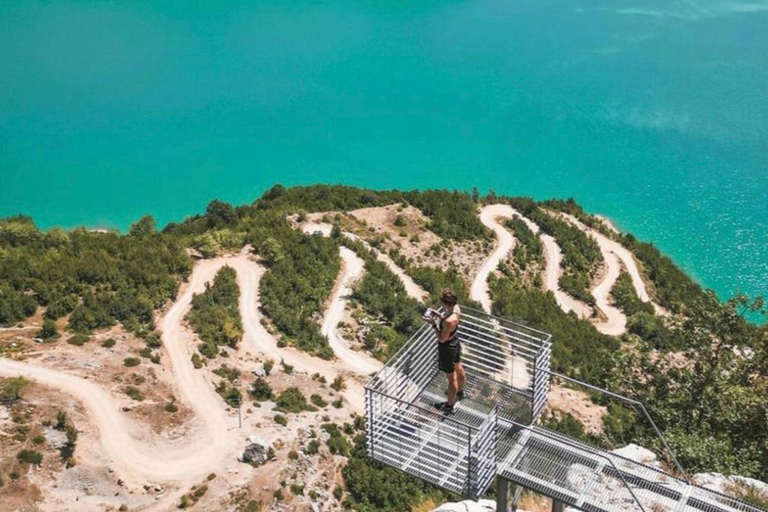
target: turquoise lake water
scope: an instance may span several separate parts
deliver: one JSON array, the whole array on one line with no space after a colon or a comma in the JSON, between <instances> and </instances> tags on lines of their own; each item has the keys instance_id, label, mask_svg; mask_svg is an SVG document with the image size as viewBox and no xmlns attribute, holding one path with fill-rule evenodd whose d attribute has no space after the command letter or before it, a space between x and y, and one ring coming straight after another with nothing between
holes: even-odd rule
<instances>
[{"instance_id":1,"label":"turquoise lake water","mask_svg":"<svg viewBox=\"0 0 768 512\"><path fill-rule=\"evenodd\" d=\"M612 0L572 1L506 0L385 2L381 1L199 2L14 1L0 3L0 216L27 212L43 227L83 225L124 229L144 213L153 213L162 224L202 210L215 197L235 203L250 202L272 184L344 183L377 188L472 188L540 198L573 196L590 211L605 214L643 239L653 241L696 278L725 297L737 291L768 294L768 0Z\"/></svg>"}]
</instances>

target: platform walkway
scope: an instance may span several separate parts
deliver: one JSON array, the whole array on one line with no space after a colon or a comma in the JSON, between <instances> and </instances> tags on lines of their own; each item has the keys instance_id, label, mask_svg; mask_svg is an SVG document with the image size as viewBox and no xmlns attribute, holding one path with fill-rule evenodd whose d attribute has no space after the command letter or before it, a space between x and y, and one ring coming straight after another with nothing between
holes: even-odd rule
<instances>
[{"instance_id":1,"label":"platform walkway","mask_svg":"<svg viewBox=\"0 0 768 512\"><path fill-rule=\"evenodd\" d=\"M553 498L554 510L562 510L564 506L592 512L636 511L651 512L762 512L759 508L688 482L684 479L581 442L538 425L537 419L546 402L551 372L549 366L551 347L549 335L474 310L466 310L462 324L463 359L468 378L465 388L466 399L457 403L454 415L444 416L434 406L445 398L445 377L437 370L435 337L427 327L420 329L386 367L379 372L366 387L367 443L370 457L448 490L476 499L483 495L495 480L500 487L499 512L506 512L509 503L503 490L510 484L532 490Z\"/></svg>"}]
</instances>

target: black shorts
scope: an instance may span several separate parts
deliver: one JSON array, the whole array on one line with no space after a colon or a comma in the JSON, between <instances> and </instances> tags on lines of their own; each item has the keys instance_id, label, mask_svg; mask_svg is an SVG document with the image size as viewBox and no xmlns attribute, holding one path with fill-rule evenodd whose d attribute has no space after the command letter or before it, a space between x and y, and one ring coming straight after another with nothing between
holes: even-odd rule
<instances>
[{"instance_id":1,"label":"black shorts","mask_svg":"<svg viewBox=\"0 0 768 512\"><path fill-rule=\"evenodd\" d=\"M447 342L438 344L438 366L439 370L446 373L450 373L454 372L454 365L461 362L461 343L459 342L452 346Z\"/></svg>"}]
</instances>

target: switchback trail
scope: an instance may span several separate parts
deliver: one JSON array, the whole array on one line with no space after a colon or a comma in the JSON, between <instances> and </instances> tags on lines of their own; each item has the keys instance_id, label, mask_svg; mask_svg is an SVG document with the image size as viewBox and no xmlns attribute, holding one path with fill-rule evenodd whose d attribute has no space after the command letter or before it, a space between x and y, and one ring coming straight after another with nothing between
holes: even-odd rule
<instances>
[{"instance_id":1,"label":"switchback trail","mask_svg":"<svg viewBox=\"0 0 768 512\"><path fill-rule=\"evenodd\" d=\"M399 278L409 296L421 302L425 301L429 294L424 289L414 282L412 278L386 254L370 246L366 241L354 234L344 231L343 235L348 238L362 243L375 254L377 260L385 264L393 274ZM307 223L302 226L302 231L308 234L319 232L325 236L330 236L332 228L331 224L325 223Z\"/></svg>"},{"instance_id":2,"label":"switchback trail","mask_svg":"<svg viewBox=\"0 0 768 512\"><path fill-rule=\"evenodd\" d=\"M206 283L212 281L219 269L227 264L236 270L241 293L239 306L243 321L244 335L240 351L250 349L279 361L284 361L309 374L320 373L330 381L349 372L343 362L324 361L290 348L278 348L276 339L261 325L258 313L258 284L265 270L242 252L240 255L201 261L196 264L187 287L176 302L158 322L171 364L175 393L195 411L195 434L186 437L184 445L157 439L141 440L130 434L142 430L134 421L119 411L119 405L104 389L86 379L31 363L0 358L0 377L23 376L71 395L84 405L91 423L98 429L99 441L113 468L136 481L178 482L183 487L212 472L222 471L228 463L233 462L248 432L236 430L236 419L227 414L225 405L201 372L195 370L190 360L195 335L181 324L189 308L193 295L204 291ZM364 409L363 386L353 379L348 379L344 395L354 410L361 413Z\"/></svg>"},{"instance_id":3,"label":"switchback trail","mask_svg":"<svg viewBox=\"0 0 768 512\"><path fill-rule=\"evenodd\" d=\"M361 375L369 375L378 371L384 365L364 352L352 350L348 343L338 334L338 326L342 319L349 299L353 292L351 287L354 282L362 276L364 269L364 262L351 250L343 246L339 248L342 261L342 270L333 293L330 304L325 313L322 325L321 331L328 339L331 347L338 358L342 360L345 366Z\"/></svg>"},{"instance_id":4,"label":"switchback trail","mask_svg":"<svg viewBox=\"0 0 768 512\"><path fill-rule=\"evenodd\" d=\"M567 312L574 311L580 318L589 318L592 312L590 307L584 303L575 299L559 288L559 280L562 275L562 251L553 237L543 233L537 224L521 214L509 205L501 204L496 204L482 207L479 220L497 234L498 246L483 264L480 271L471 286L471 297L481 303L486 311L490 311L490 298L488 294L487 278L514 246L514 238L510 232L495 219L502 218L510 218L517 216L524 222L533 233L538 235L543 245L545 258L544 283L545 290L552 291L558 304L563 311Z\"/></svg>"},{"instance_id":5,"label":"switchback trail","mask_svg":"<svg viewBox=\"0 0 768 512\"><path fill-rule=\"evenodd\" d=\"M563 218L590 236L596 241L604 255L611 252L623 265L631 279L636 293L641 301L652 304L657 314L664 315L669 314L666 310L651 300L647 290L646 284L642 278L637 262L632 252L627 249L619 243L607 237L598 231L591 228L569 214L561 213Z\"/></svg>"},{"instance_id":6,"label":"switchback trail","mask_svg":"<svg viewBox=\"0 0 768 512\"><path fill-rule=\"evenodd\" d=\"M496 204L483 207L479 216L482 223L494 232L496 239L496 246L490 255L482 264L470 288L470 297L481 304L483 309L490 314L492 304L489 291L488 279L491 274L515 247L516 241L511 232L498 222L497 218L512 218L516 212L508 205Z\"/></svg>"}]
</instances>

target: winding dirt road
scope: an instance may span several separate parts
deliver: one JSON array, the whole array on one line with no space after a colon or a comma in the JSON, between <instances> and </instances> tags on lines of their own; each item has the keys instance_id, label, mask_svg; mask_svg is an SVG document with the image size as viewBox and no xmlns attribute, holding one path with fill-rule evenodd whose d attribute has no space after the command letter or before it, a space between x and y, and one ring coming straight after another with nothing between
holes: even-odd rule
<instances>
[{"instance_id":1,"label":"winding dirt road","mask_svg":"<svg viewBox=\"0 0 768 512\"><path fill-rule=\"evenodd\" d=\"M552 236L542 233L538 225L507 204L496 204L482 207L479 220L497 235L498 245L491 255L483 264L480 271L471 286L471 297L481 303L486 311L490 311L490 302L487 279L506 255L514 246L514 238L510 232L495 219L502 218L511 218L515 216L519 217L532 231L538 235L543 245L545 258L544 283L545 290L552 291L558 304L563 311L568 312L573 311L581 318L589 318L592 313L591 308L584 303L573 298L559 287L559 280L563 272L561 267L562 253L556 241Z\"/></svg>"},{"instance_id":2,"label":"winding dirt road","mask_svg":"<svg viewBox=\"0 0 768 512\"><path fill-rule=\"evenodd\" d=\"M244 333L240 351L251 350L292 365L299 371L322 374L330 381L348 372L346 364L318 359L291 348L278 348L276 339L261 325L258 313L258 285L264 269L244 254L202 261L196 264L186 290L158 323L162 331L162 340L168 352L176 394L195 411L195 434L184 437L185 444L154 439L138 439L131 433L143 431L141 427L121 412L115 400L101 387L85 379L31 363L0 358L0 376L11 377L20 375L71 395L83 404L93 425L98 429L99 441L113 468L123 475L136 481L177 482L184 486L212 472L221 471L227 464L235 461L236 454L242 448L246 432L235 429L236 420L226 412L225 405L201 372L194 370L190 360L195 335L181 324L194 295L203 291L207 282L212 281L219 269L226 265L235 269L241 289L240 304ZM364 410L364 393L362 384L354 379L348 379L344 395L353 409L359 412Z\"/></svg>"},{"instance_id":3,"label":"winding dirt road","mask_svg":"<svg viewBox=\"0 0 768 512\"><path fill-rule=\"evenodd\" d=\"M479 216L482 223L494 232L496 239L496 246L490 255L482 264L470 288L470 297L481 304L482 308L490 314L492 304L489 291L488 279L491 274L515 247L516 241L512 233L498 222L497 218L512 218L516 213L509 205L496 204L483 207Z\"/></svg>"},{"instance_id":4,"label":"winding dirt road","mask_svg":"<svg viewBox=\"0 0 768 512\"><path fill-rule=\"evenodd\" d=\"M342 360L346 368L364 375L369 375L378 371L383 365L378 361L362 352L353 350L349 345L339 334L337 328L343 317L349 298L352 294L352 284L362 276L364 269L364 262L351 250L343 246L339 248L342 261L342 269L329 306L324 316L321 331L328 339L331 347L338 358Z\"/></svg>"},{"instance_id":5,"label":"winding dirt road","mask_svg":"<svg viewBox=\"0 0 768 512\"><path fill-rule=\"evenodd\" d=\"M409 296L420 302L424 302L429 295L424 289L414 282L412 278L386 254L370 246L366 241L354 234L344 231L343 235L348 238L362 243L370 250L374 253L378 261L383 262L389 269L394 274L399 278ZM306 234L320 233L324 236L330 236L332 228L331 224L325 223L314 222L304 224L301 229Z\"/></svg>"},{"instance_id":6,"label":"winding dirt road","mask_svg":"<svg viewBox=\"0 0 768 512\"><path fill-rule=\"evenodd\" d=\"M632 252L627 249L617 242L607 237L601 233L587 226L577 219L569 214L561 213L562 218L592 237L597 243L605 258L606 253L615 255L615 262L610 262L606 257L606 263L615 265L619 265L619 260L630 276L637 295L642 302L651 302L658 315L669 314L666 310L651 300L644 281L641 276L638 265Z\"/></svg>"},{"instance_id":7,"label":"winding dirt road","mask_svg":"<svg viewBox=\"0 0 768 512\"><path fill-rule=\"evenodd\" d=\"M33 364L0 358L0 375L7 376L23 375L42 384L70 394L84 405L93 424L98 428L100 442L113 467L120 470L125 475L162 482L189 481L211 472L211 468L219 468L229 460L233 460L242 440L229 431L236 425L226 412L224 404L201 373L195 371L190 361L189 347L194 336L180 324L188 309L194 293L203 291L205 283L212 280L218 270L226 263L226 259L204 261L195 267L188 287L159 323L163 331L162 339L168 353L174 377L175 392L195 411L196 434L187 436L188 442L184 445L156 440L146 441L138 440L129 433L142 430L135 422L120 412L113 398L99 386L85 379Z\"/></svg>"}]
</instances>

